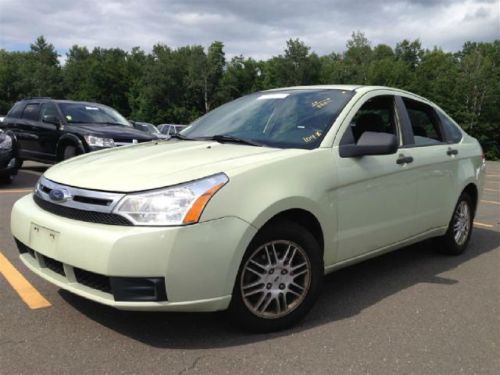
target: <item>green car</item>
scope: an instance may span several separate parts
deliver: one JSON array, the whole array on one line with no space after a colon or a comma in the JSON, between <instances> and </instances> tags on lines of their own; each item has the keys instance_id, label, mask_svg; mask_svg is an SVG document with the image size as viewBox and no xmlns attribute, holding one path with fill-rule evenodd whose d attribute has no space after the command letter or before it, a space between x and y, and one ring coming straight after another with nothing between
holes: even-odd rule
<instances>
[{"instance_id":1,"label":"green car","mask_svg":"<svg viewBox=\"0 0 500 375\"><path fill-rule=\"evenodd\" d=\"M170 139L96 152L71 159L50 168L39 180L33 193L17 201L12 211L11 228L25 266L48 281L82 297L123 310L200 311L230 310L232 316L250 330L269 331L286 328L304 316L317 298L324 274L357 262L436 236L436 249L449 254L462 254L469 242L474 214L484 186L485 164L480 145L437 106L424 98L401 90L383 87L333 85L277 89L248 95L213 110Z\"/></svg>"}]
</instances>

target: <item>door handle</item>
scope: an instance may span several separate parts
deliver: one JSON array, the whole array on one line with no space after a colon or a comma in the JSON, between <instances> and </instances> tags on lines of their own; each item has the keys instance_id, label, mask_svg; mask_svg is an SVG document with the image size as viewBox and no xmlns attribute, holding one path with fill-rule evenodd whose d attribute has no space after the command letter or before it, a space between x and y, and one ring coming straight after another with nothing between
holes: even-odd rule
<instances>
[{"instance_id":1,"label":"door handle","mask_svg":"<svg viewBox=\"0 0 500 375\"><path fill-rule=\"evenodd\" d=\"M410 156L404 156L402 153L397 160L396 163L400 165L412 163L414 159Z\"/></svg>"},{"instance_id":2,"label":"door handle","mask_svg":"<svg viewBox=\"0 0 500 375\"><path fill-rule=\"evenodd\" d=\"M449 148L447 151L447 155L451 156L452 155L456 155L458 154L458 150L456 149Z\"/></svg>"}]
</instances>

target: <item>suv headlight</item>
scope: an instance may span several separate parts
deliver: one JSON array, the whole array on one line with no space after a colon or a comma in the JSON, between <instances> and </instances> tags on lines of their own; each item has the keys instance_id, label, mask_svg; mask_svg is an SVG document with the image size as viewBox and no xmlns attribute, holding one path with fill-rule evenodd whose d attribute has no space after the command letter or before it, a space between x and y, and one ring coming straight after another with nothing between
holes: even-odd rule
<instances>
[{"instance_id":1,"label":"suv headlight","mask_svg":"<svg viewBox=\"0 0 500 375\"><path fill-rule=\"evenodd\" d=\"M113 212L125 217L136 225L161 226L193 224L198 222L205 207L213 195L225 185L229 180L225 173L221 173L194 181L162 189L139 193L133 193L125 196L119 203Z\"/></svg>"},{"instance_id":2,"label":"suv headlight","mask_svg":"<svg viewBox=\"0 0 500 375\"><path fill-rule=\"evenodd\" d=\"M0 134L0 150L8 150L12 149L12 138L6 134L2 134L4 133Z\"/></svg>"},{"instance_id":3,"label":"suv headlight","mask_svg":"<svg viewBox=\"0 0 500 375\"><path fill-rule=\"evenodd\" d=\"M86 135L85 137L84 135L85 140L89 146L101 147L106 148L114 147L115 145L114 140L110 138L103 138L90 135Z\"/></svg>"}]
</instances>

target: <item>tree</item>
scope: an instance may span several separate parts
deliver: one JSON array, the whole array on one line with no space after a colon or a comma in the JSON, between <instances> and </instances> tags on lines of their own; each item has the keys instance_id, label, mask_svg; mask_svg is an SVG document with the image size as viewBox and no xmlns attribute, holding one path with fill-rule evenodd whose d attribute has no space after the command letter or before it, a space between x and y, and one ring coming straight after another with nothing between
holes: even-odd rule
<instances>
[{"instance_id":1,"label":"tree","mask_svg":"<svg viewBox=\"0 0 500 375\"><path fill-rule=\"evenodd\" d=\"M62 77L61 70L58 59L58 55L53 45L46 42L45 37L41 36L29 47L31 52L30 56L32 60L30 64L33 70L30 75L32 88L31 89L29 95L42 96L53 96L57 97L63 92L62 83Z\"/></svg>"}]
</instances>

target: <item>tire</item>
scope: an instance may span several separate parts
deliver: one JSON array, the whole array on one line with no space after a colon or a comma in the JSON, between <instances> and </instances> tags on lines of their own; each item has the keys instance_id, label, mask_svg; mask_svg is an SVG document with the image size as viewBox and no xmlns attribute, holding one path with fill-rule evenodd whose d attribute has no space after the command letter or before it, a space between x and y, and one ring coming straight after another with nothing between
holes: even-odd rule
<instances>
[{"instance_id":1,"label":"tire","mask_svg":"<svg viewBox=\"0 0 500 375\"><path fill-rule=\"evenodd\" d=\"M65 147L63 153L63 160L67 160L71 158L80 154L78 148L72 145L69 145Z\"/></svg>"},{"instance_id":2,"label":"tire","mask_svg":"<svg viewBox=\"0 0 500 375\"><path fill-rule=\"evenodd\" d=\"M469 243L473 227L474 207L471 197L464 191L459 198L452 215L446 234L438 239L439 246L438 251L444 254L455 255L460 255L465 251Z\"/></svg>"},{"instance_id":3,"label":"tire","mask_svg":"<svg viewBox=\"0 0 500 375\"><path fill-rule=\"evenodd\" d=\"M248 247L242 260L233 291L233 295L229 311L233 319L246 330L257 332L270 332L284 329L298 322L311 308L317 298L322 282L324 271L323 261L321 249L313 235L303 227L293 222L283 220L268 225L259 232Z\"/></svg>"},{"instance_id":4,"label":"tire","mask_svg":"<svg viewBox=\"0 0 500 375\"><path fill-rule=\"evenodd\" d=\"M10 174L6 174L8 175L1 175L0 178L0 184L10 184L12 183L14 179L14 175Z\"/></svg>"}]
</instances>

